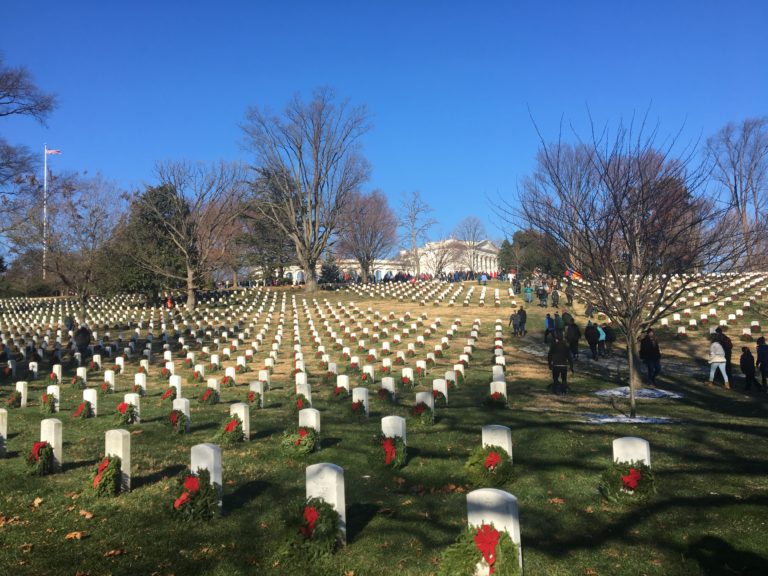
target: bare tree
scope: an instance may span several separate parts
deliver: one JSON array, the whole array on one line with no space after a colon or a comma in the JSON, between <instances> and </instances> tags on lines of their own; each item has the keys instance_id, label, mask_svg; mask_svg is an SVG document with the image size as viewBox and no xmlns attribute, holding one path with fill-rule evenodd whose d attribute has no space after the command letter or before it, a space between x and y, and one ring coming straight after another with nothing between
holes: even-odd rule
<instances>
[{"instance_id":1,"label":"bare tree","mask_svg":"<svg viewBox=\"0 0 768 576\"><path fill-rule=\"evenodd\" d=\"M642 122L639 127L619 125L614 132L593 133L592 142L580 144L586 147L592 174L587 184L573 187L567 179L574 169L569 163L577 161L566 143L547 144L542 140L535 177L526 180L520 195L520 211L507 204L507 218L519 216L534 229L549 234L562 246L574 241L580 248L573 252L574 266L585 279L580 288L585 298L598 305L623 332L626 339L630 380L630 412L636 414L635 392L639 382L637 367L638 340L646 329L675 309L679 298L698 278L690 273L697 271L716 272L730 269L744 244L744 235L722 225L728 214L728 206L719 205L703 185L706 171L693 163L691 150L680 158L674 156L675 138L670 139L664 147L658 147L656 130L648 130Z\"/></svg>"},{"instance_id":2,"label":"bare tree","mask_svg":"<svg viewBox=\"0 0 768 576\"><path fill-rule=\"evenodd\" d=\"M398 222L396 216L389 206L386 196L380 190L375 190L369 194L353 193L345 203L337 247L339 255L356 259L361 268L363 278L367 281L371 273L375 261L387 257L397 244L397 228Z\"/></svg>"},{"instance_id":3,"label":"bare tree","mask_svg":"<svg viewBox=\"0 0 768 576\"><path fill-rule=\"evenodd\" d=\"M282 117L271 116L255 107L248 110L243 128L248 146L255 154L257 179L253 187L257 201L254 205L272 225L284 231L294 243L298 260L305 273L307 292L316 290L317 265L338 226L342 210L347 200L369 176L369 166L357 149L360 138L369 128L367 112L364 107L350 107L348 100L336 104L333 90L323 88L315 91L310 102L302 102L297 96L288 104Z\"/></svg>"},{"instance_id":4,"label":"bare tree","mask_svg":"<svg viewBox=\"0 0 768 576\"><path fill-rule=\"evenodd\" d=\"M746 238L746 266L750 269L760 268L766 264L765 250L768 245L761 236L752 236L750 232L756 222L765 221L768 198L768 117L745 119L740 125L728 124L707 141L707 152L713 167L712 173L714 178L728 194L739 225Z\"/></svg>"},{"instance_id":5,"label":"bare tree","mask_svg":"<svg viewBox=\"0 0 768 576\"><path fill-rule=\"evenodd\" d=\"M481 243L485 240L487 235L486 230L481 220L475 216L468 216L458 223L455 230L454 235L457 240L461 241L463 261L464 266L472 272L476 272L478 267L479 249Z\"/></svg>"},{"instance_id":6,"label":"bare tree","mask_svg":"<svg viewBox=\"0 0 768 576\"><path fill-rule=\"evenodd\" d=\"M146 233L134 237L135 247L131 254L140 265L152 273L186 283L187 308L192 311L196 305L196 291L207 276L222 266L222 247L229 236L232 226L245 210L245 171L242 166L223 162L210 165L181 161L159 164L156 170L159 186L148 189L132 199L139 218L147 222ZM162 236L166 246L171 245L184 264L181 268L169 264L176 260L164 258L162 244L153 243L153 236Z\"/></svg>"},{"instance_id":7,"label":"bare tree","mask_svg":"<svg viewBox=\"0 0 768 576\"><path fill-rule=\"evenodd\" d=\"M410 246L410 251L404 262L411 262L417 276L421 274L418 242L426 240L428 230L437 222L428 216L433 210L421 197L419 191L414 191L402 199L399 217L400 226L403 231L403 245Z\"/></svg>"},{"instance_id":8,"label":"bare tree","mask_svg":"<svg viewBox=\"0 0 768 576\"><path fill-rule=\"evenodd\" d=\"M39 163L27 147L13 145L0 136L0 204L3 215L0 231L8 230L10 222L23 222L15 216L24 210L28 204L28 196L37 189L34 173ZM44 125L48 117L56 105L55 95L45 93L38 88L28 70L23 67L8 67L0 53L0 117L21 116L31 117Z\"/></svg>"},{"instance_id":9,"label":"bare tree","mask_svg":"<svg viewBox=\"0 0 768 576\"><path fill-rule=\"evenodd\" d=\"M73 295L78 299L80 310L79 319L81 323L86 323L88 302L94 290L97 275L102 271L98 270L100 249L110 240L112 230L124 207L120 199L120 193L116 186L100 177L84 178L75 176L55 180L49 198L47 247L49 256L46 260L46 270L51 273L53 278L59 281L64 291ZM28 252L40 254L43 242L43 225L41 212L33 207L11 236L16 254L21 255Z\"/></svg>"}]
</instances>

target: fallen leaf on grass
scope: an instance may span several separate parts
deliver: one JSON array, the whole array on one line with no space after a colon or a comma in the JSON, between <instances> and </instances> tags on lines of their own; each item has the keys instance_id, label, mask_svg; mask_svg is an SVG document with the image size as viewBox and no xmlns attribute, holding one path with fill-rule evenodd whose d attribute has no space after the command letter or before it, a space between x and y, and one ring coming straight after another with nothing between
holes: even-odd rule
<instances>
[{"instance_id":1,"label":"fallen leaf on grass","mask_svg":"<svg viewBox=\"0 0 768 576\"><path fill-rule=\"evenodd\" d=\"M79 511L79 515L83 517L88 520L92 519L94 515L94 514L86 510L82 509Z\"/></svg>"},{"instance_id":2,"label":"fallen leaf on grass","mask_svg":"<svg viewBox=\"0 0 768 576\"><path fill-rule=\"evenodd\" d=\"M109 551L104 554L104 557L112 557L122 555L127 553L124 549L115 549Z\"/></svg>"},{"instance_id":3,"label":"fallen leaf on grass","mask_svg":"<svg viewBox=\"0 0 768 576\"><path fill-rule=\"evenodd\" d=\"M559 505L563 505L565 504L565 500L561 498L557 497L552 497L554 498L549 498L548 501L550 504Z\"/></svg>"},{"instance_id":4,"label":"fallen leaf on grass","mask_svg":"<svg viewBox=\"0 0 768 576\"><path fill-rule=\"evenodd\" d=\"M74 531L66 534L65 539L68 540L80 540L84 538L85 537L85 533L80 531Z\"/></svg>"},{"instance_id":5,"label":"fallen leaf on grass","mask_svg":"<svg viewBox=\"0 0 768 576\"><path fill-rule=\"evenodd\" d=\"M586 575L589 576L597 576L598 572L595 569L591 568L587 568L585 572Z\"/></svg>"},{"instance_id":6,"label":"fallen leaf on grass","mask_svg":"<svg viewBox=\"0 0 768 576\"><path fill-rule=\"evenodd\" d=\"M31 552L33 548L33 544L29 543L25 543L20 546L22 552L27 553Z\"/></svg>"},{"instance_id":7,"label":"fallen leaf on grass","mask_svg":"<svg viewBox=\"0 0 768 576\"><path fill-rule=\"evenodd\" d=\"M594 510L592 506L588 506L585 511L589 514L593 514L594 512Z\"/></svg>"},{"instance_id":8,"label":"fallen leaf on grass","mask_svg":"<svg viewBox=\"0 0 768 576\"><path fill-rule=\"evenodd\" d=\"M131 432L131 435L138 435L144 432L142 431L144 430L136 430Z\"/></svg>"},{"instance_id":9,"label":"fallen leaf on grass","mask_svg":"<svg viewBox=\"0 0 768 576\"><path fill-rule=\"evenodd\" d=\"M32 505L33 509L34 509L38 508L43 501L43 499L39 497L36 497L33 502Z\"/></svg>"}]
</instances>

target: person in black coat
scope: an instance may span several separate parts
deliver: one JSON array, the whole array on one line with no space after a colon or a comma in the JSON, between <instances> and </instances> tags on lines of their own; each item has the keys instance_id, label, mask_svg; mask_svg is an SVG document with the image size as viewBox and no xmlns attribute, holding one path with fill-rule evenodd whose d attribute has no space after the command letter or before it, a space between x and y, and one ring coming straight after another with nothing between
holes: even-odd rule
<instances>
[{"instance_id":1,"label":"person in black coat","mask_svg":"<svg viewBox=\"0 0 768 576\"><path fill-rule=\"evenodd\" d=\"M581 332L574 320L570 317L570 321L566 324L564 338L570 349L572 356L577 360L579 356L578 344L581 337Z\"/></svg>"},{"instance_id":2,"label":"person in black coat","mask_svg":"<svg viewBox=\"0 0 768 576\"><path fill-rule=\"evenodd\" d=\"M645 364L647 368L649 378L651 385L656 385L656 378L661 371L661 365L660 363L661 355L659 346L653 330L649 328L646 332L646 335L641 339L639 352L640 358Z\"/></svg>"},{"instance_id":3,"label":"person in black coat","mask_svg":"<svg viewBox=\"0 0 768 576\"><path fill-rule=\"evenodd\" d=\"M555 394L560 394L565 395L568 389L567 384L567 370L569 366L572 374L574 371L573 359L568 344L558 335L556 335L553 343L551 344L548 355L548 364L552 372L553 382L553 387Z\"/></svg>"},{"instance_id":4,"label":"person in black coat","mask_svg":"<svg viewBox=\"0 0 768 576\"><path fill-rule=\"evenodd\" d=\"M742 347L742 354L740 358L740 368L745 377L745 390L750 390L753 383L754 383L757 389L760 390L760 385L755 378L756 370L754 357L748 347Z\"/></svg>"},{"instance_id":5,"label":"person in black coat","mask_svg":"<svg viewBox=\"0 0 768 576\"><path fill-rule=\"evenodd\" d=\"M589 320L584 332L584 336L590 348L592 355L593 360L598 360L598 349L599 333L596 326Z\"/></svg>"}]
</instances>

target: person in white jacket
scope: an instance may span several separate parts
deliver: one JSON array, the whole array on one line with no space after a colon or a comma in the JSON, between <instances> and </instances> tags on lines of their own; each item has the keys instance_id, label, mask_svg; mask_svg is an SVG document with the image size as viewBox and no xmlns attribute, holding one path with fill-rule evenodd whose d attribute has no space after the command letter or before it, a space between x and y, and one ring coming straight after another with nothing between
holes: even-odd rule
<instances>
[{"instance_id":1,"label":"person in white jacket","mask_svg":"<svg viewBox=\"0 0 768 576\"><path fill-rule=\"evenodd\" d=\"M709 356L710 372L708 384L712 386L716 370L719 370L724 380L724 387L727 389L731 389L726 371L726 357L724 348L719 341L715 339L711 343L709 351Z\"/></svg>"}]
</instances>

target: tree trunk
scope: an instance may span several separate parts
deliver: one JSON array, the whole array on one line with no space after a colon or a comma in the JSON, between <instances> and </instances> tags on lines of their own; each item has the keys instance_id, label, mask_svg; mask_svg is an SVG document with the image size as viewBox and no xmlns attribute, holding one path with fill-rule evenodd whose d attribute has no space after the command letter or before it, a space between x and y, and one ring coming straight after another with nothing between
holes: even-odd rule
<instances>
[{"instance_id":1,"label":"tree trunk","mask_svg":"<svg viewBox=\"0 0 768 576\"><path fill-rule=\"evenodd\" d=\"M415 229L412 232L412 252L414 260L414 264L415 274L418 277L420 274L420 259L418 255L417 240Z\"/></svg>"},{"instance_id":2,"label":"tree trunk","mask_svg":"<svg viewBox=\"0 0 768 576\"><path fill-rule=\"evenodd\" d=\"M369 264L361 263L361 267L363 279L363 282L367 284L370 274L370 266Z\"/></svg>"},{"instance_id":3,"label":"tree trunk","mask_svg":"<svg viewBox=\"0 0 768 576\"><path fill-rule=\"evenodd\" d=\"M232 274L233 283L233 287L236 289L238 286L238 273L237 269L233 269Z\"/></svg>"},{"instance_id":4,"label":"tree trunk","mask_svg":"<svg viewBox=\"0 0 768 576\"><path fill-rule=\"evenodd\" d=\"M316 261L308 260L303 267L304 272L305 288L305 292L312 293L317 291L316 266Z\"/></svg>"},{"instance_id":5,"label":"tree trunk","mask_svg":"<svg viewBox=\"0 0 768 576\"><path fill-rule=\"evenodd\" d=\"M187 299L186 306L188 311L193 311L196 306L195 283L194 282L194 270L188 266L187 269L187 282L186 280Z\"/></svg>"},{"instance_id":6,"label":"tree trunk","mask_svg":"<svg viewBox=\"0 0 768 576\"><path fill-rule=\"evenodd\" d=\"M80 294L78 299L79 301L79 325L82 325L86 324L87 314L87 310L88 294Z\"/></svg>"},{"instance_id":7,"label":"tree trunk","mask_svg":"<svg viewBox=\"0 0 768 576\"><path fill-rule=\"evenodd\" d=\"M632 330L627 330L626 341L627 347L629 378L630 402L630 417L636 417L636 402L635 393L640 384L640 375L638 369L638 358L637 341Z\"/></svg>"}]
</instances>

